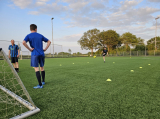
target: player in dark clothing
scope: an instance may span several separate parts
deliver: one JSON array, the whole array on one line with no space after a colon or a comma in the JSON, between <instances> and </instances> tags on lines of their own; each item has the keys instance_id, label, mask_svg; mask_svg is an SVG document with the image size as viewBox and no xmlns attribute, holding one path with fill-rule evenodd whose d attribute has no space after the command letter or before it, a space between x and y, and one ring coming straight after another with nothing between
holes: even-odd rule
<instances>
[{"instance_id":1,"label":"player in dark clothing","mask_svg":"<svg viewBox=\"0 0 160 119\"><path fill-rule=\"evenodd\" d=\"M11 62L13 65L16 71L19 72L19 66L18 61L19 53L19 49L18 45L16 45L14 44L14 40L11 40L11 44L13 45L10 45L8 49L9 51L8 57L10 58L11 56Z\"/></svg>"},{"instance_id":2,"label":"player in dark clothing","mask_svg":"<svg viewBox=\"0 0 160 119\"><path fill-rule=\"evenodd\" d=\"M105 59L106 53L108 56L108 49L107 51L105 46L102 52L104 62L105 64Z\"/></svg>"}]
</instances>

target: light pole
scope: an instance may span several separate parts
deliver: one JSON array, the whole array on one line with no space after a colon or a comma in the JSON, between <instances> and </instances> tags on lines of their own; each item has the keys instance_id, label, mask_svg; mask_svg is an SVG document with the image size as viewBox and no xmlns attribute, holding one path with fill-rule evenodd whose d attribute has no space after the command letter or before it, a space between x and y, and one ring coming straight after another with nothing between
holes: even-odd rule
<instances>
[{"instance_id":1,"label":"light pole","mask_svg":"<svg viewBox=\"0 0 160 119\"><path fill-rule=\"evenodd\" d=\"M156 22L156 26L155 37L155 51L157 49L156 46L156 41L157 29L157 19L159 19L160 17L156 17L158 18L155 18Z\"/></svg>"},{"instance_id":2,"label":"light pole","mask_svg":"<svg viewBox=\"0 0 160 119\"><path fill-rule=\"evenodd\" d=\"M53 58L54 56L54 49L53 36L53 19L55 18L51 18L52 28L52 43L53 47L52 45L53 49Z\"/></svg>"}]
</instances>

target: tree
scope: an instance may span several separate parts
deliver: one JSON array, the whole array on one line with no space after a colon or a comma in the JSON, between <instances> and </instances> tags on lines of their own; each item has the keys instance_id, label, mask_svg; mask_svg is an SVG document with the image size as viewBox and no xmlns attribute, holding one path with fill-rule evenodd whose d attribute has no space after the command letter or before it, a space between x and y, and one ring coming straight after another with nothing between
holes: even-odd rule
<instances>
[{"instance_id":1,"label":"tree","mask_svg":"<svg viewBox=\"0 0 160 119\"><path fill-rule=\"evenodd\" d=\"M102 49L98 49L95 53L96 55L99 54L97 55L102 54Z\"/></svg>"},{"instance_id":2,"label":"tree","mask_svg":"<svg viewBox=\"0 0 160 119\"><path fill-rule=\"evenodd\" d=\"M139 43L144 44L144 39L142 39L139 37L137 38L138 42Z\"/></svg>"},{"instance_id":3,"label":"tree","mask_svg":"<svg viewBox=\"0 0 160 119\"><path fill-rule=\"evenodd\" d=\"M105 44L107 47L109 52L110 50L110 48L114 48L119 44L120 46L121 42L119 38L120 36L116 31L112 30L107 30L109 31L104 31L100 34L101 44Z\"/></svg>"},{"instance_id":4,"label":"tree","mask_svg":"<svg viewBox=\"0 0 160 119\"><path fill-rule=\"evenodd\" d=\"M90 50L91 50L92 54L93 57L93 49L97 49L98 42L98 38L97 35L101 32L99 30L95 28L96 29L89 30L83 34L83 35L78 42L78 44L82 45L81 46L82 51L83 49Z\"/></svg>"},{"instance_id":5,"label":"tree","mask_svg":"<svg viewBox=\"0 0 160 119\"><path fill-rule=\"evenodd\" d=\"M83 53L77 52L77 55L79 55Z\"/></svg>"},{"instance_id":6,"label":"tree","mask_svg":"<svg viewBox=\"0 0 160 119\"><path fill-rule=\"evenodd\" d=\"M155 37L153 38L151 38L151 39L147 41L147 46L148 50L155 50ZM160 49L160 37L158 37L160 36L156 37L156 47L158 49Z\"/></svg>"},{"instance_id":7,"label":"tree","mask_svg":"<svg viewBox=\"0 0 160 119\"><path fill-rule=\"evenodd\" d=\"M104 41L106 40L104 40L105 38L105 34L104 36L105 31L104 30L97 35L98 39L98 44L97 44L99 48L101 47L105 47L105 45L106 45Z\"/></svg>"},{"instance_id":8,"label":"tree","mask_svg":"<svg viewBox=\"0 0 160 119\"><path fill-rule=\"evenodd\" d=\"M153 44L148 44L147 46L148 50L155 50L155 45Z\"/></svg>"},{"instance_id":9,"label":"tree","mask_svg":"<svg viewBox=\"0 0 160 119\"><path fill-rule=\"evenodd\" d=\"M72 50L71 52L71 49L68 49L68 51L71 55Z\"/></svg>"},{"instance_id":10,"label":"tree","mask_svg":"<svg viewBox=\"0 0 160 119\"><path fill-rule=\"evenodd\" d=\"M136 45L135 50L136 51L145 51L145 45L143 44L141 45Z\"/></svg>"},{"instance_id":11,"label":"tree","mask_svg":"<svg viewBox=\"0 0 160 119\"><path fill-rule=\"evenodd\" d=\"M130 50L130 46L129 45L127 50L126 47L126 45L122 45L124 46L118 47L118 51L129 51Z\"/></svg>"},{"instance_id":12,"label":"tree","mask_svg":"<svg viewBox=\"0 0 160 119\"><path fill-rule=\"evenodd\" d=\"M126 45L126 49L128 49L128 45L134 46L136 45L131 43L136 43L141 42L141 39L138 39L136 36L129 32L125 32L127 33L122 34L121 38L120 36L122 43Z\"/></svg>"},{"instance_id":13,"label":"tree","mask_svg":"<svg viewBox=\"0 0 160 119\"><path fill-rule=\"evenodd\" d=\"M112 46L112 49L116 49L117 46L117 48L121 47L122 43L121 38L120 40L120 35L118 34L117 33L118 37L118 43L117 44Z\"/></svg>"},{"instance_id":14,"label":"tree","mask_svg":"<svg viewBox=\"0 0 160 119\"><path fill-rule=\"evenodd\" d=\"M56 51L54 55L57 55L57 53Z\"/></svg>"}]
</instances>

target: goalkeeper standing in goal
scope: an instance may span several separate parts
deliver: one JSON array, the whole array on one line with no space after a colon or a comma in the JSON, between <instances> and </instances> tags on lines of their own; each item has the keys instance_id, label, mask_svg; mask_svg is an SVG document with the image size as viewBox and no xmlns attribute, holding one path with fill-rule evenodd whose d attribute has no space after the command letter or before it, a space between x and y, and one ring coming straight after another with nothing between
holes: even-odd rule
<instances>
[{"instance_id":1,"label":"goalkeeper standing in goal","mask_svg":"<svg viewBox=\"0 0 160 119\"><path fill-rule=\"evenodd\" d=\"M39 85L38 85L34 87L35 89L39 88L43 88L43 86L45 83L45 76L44 63L45 57L44 52L47 50L51 43L51 41L46 38L42 35L38 33L37 32L37 26L35 24L31 24L30 27L30 29L31 33L26 36L23 42L23 44L30 52L31 50L31 66L34 67L36 75ZM43 41L48 43L47 44L47 45L45 49L43 49ZM40 76L39 66L40 65L41 74ZM27 44L28 41L30 45L30 48ZM41 82L41 78L42 76L42 80Z\"/></svg>"},{"instance_id":2,"label":"goalkeeper standing in goal","mask_svg":"<svg viewBox=\"0 0 160 119\"><path fill-rule=\"evenodd\" d=\"M9 51L8 57L10 58L11 56L11 62L13 65L16 71L19 72L19 66L18 61L19 53L19 49L18 45L16 45L14 44L14 40L11 40L11 44L8 49Z\"/></svg>"},{"instance_id":3,"label":"goalkeeper standing in goal","mask_svg":"<svg viewBox=\"0 0 160 119\"><path fill-rule=\"evenodd\" d=\"M104 62L105 64L105 59L106 53L108 56L108 50L106 48L105 46L102 52Z\"/></svg>"}]
</instances>

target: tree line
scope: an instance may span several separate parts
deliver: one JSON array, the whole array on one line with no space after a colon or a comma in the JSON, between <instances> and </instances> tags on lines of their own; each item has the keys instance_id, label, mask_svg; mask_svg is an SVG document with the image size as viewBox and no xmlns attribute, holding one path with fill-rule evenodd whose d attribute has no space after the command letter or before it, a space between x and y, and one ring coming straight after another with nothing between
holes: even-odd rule
<instances>
[{"instance_id":1,"label":"tree line","mask_svg":"<svg viewBox=\"0 0 160 119\"><path fill-rule=\"evenodd\" d=\"M78 40L78 44L80 44L82 51L83 49L87 50L91 50L91 54L93 55L93 51L94 49L98 51L96 52L101 52L103 48L103 47L107 47L108 51L108 52L117 50L122 51L129 51L132 46L132 50L138 51L139 50L144 51L145 49L144 39L141 38L129 32L124 33L121 35L119 35L116 31L112 30L109 30L100 32L100 30L99 30L95 28L95 29L88 30L88 31L84 33L82 37ZM151 38L151 39L147 41L147 44L146 49L149 50L154 50L155 48L154 43L155 45L155 38ZM160 37L157 37L157 49L160 49Z\"/></svg>"}]
</instances>

